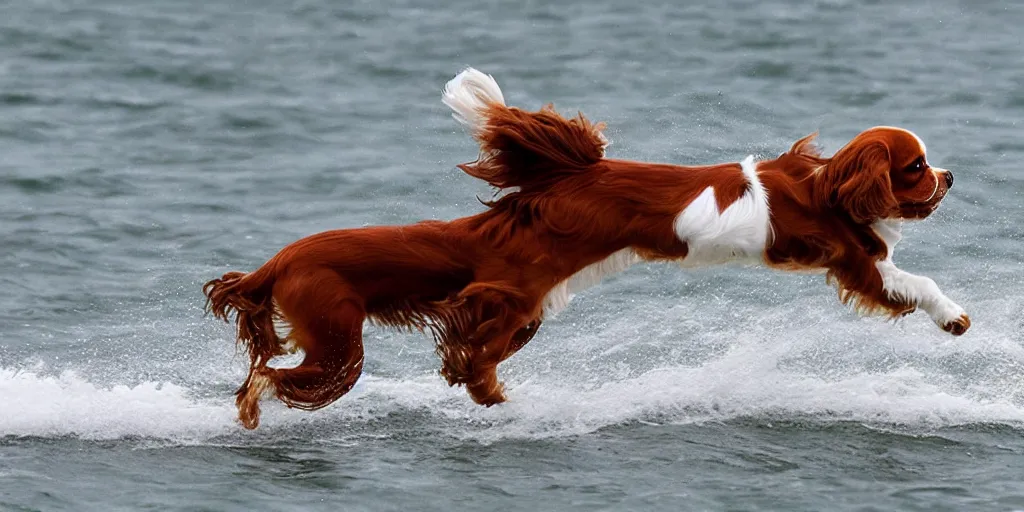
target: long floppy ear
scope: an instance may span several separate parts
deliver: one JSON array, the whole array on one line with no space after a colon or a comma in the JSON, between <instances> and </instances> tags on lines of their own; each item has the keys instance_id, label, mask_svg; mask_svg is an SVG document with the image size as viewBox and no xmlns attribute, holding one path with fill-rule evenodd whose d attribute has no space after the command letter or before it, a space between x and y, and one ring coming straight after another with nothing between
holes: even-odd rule
<instances>
[{"instance_id":1,"label":"long floppy ear","mask_svg":"<svg viewBox=\"0 0 1024 512\"><path fill-rule=\"evenodd\" d=\"M886 217L898 208L898 202L893 194L889 175L891 163L888 147L882 141L873 141L842 149L819 171L815 178L815 198L823 207L837 207L847 212L855 222L865 224Z\"/></svg>"}]
</instances>

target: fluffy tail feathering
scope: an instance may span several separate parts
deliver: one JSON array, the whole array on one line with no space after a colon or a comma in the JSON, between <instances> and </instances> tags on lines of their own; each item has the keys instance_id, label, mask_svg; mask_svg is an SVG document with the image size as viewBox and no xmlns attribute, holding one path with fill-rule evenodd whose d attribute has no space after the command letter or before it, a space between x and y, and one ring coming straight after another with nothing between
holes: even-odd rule
<instances>
[{"instance_id":1,"label":"fluffy tail feathering","mask_svg":"<svg viewBox=\"0 0 1024 512\"><path fill-rule=\"evenodd\" d=\"M266 361L281 353L281 344L274 327L274 322L276 314L272 299L272 284L262 272L257 271L253 273L229 272L218 278L204 284L203 291L207 298L206 308L214 317L229 322L231 311L235 313L235 320L238 330L238 341L249 353L252 364L258 366L265 365Z\"/></svg>"},{"instance_id":2,"label":"fluffy tail feathering","mask_svg":"<svg viewBox=\"0 0 1024 512\"><path fill-rule=\"evenodd\" d=\"M248 395L256 395L256 398L272 386L258 371L266 367L270 359L288 352L275 330L275 319L281 318L273 303L272 293L273 279L264 266L254 273L228 272L218 279L212 280L204 284L203 291L207 299L206 310L216 318L230 322L231 312L235 313L234 318L237 329L237 342L245 348L250 358L250 371L245 381L236 393L239 402ZM251 385L260 388L249 393Z\"/></svg>"},{"instance_id":3,"label":"fluffy tail feathering","mask_svg":"<svg viewBox=\"0 0 1024 512\"><path fill-rule=\"evenodd\" d=\"M453 117L468 128L481 147L480 155L474 163L458 165L461 170L498 188L518 187L525 189L555 180L562 176L582 171L601 160L608 142L601 132L604 123L593 124L580 113L575 118L567 119L558 114L550 104L533 113L505 105L503 94L493 77L468 67L445 85L441 101L453 110Z\"/></svg>"}]
</instances>

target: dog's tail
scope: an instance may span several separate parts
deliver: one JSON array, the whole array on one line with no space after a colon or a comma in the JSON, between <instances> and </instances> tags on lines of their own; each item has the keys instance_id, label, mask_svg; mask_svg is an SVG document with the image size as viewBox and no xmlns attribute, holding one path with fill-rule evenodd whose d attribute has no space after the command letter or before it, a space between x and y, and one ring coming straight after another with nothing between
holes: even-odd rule
<instances>
[{"instance_id":1,"label":"dog's tail","mask_svg":"<svg viewBox=\"0 0 1024 512\"><path fill-rule=\"evenodd\" d=\"M550 104L535 112L528 112L505 104L503 95L497 83L492 77L472 68L467 68L446 84L441 100L453 110L453 117L470 129L473 136L480 144L481 152L476 162L459 165L461 170L498 188L518 187L525 189L551 182L564 176L583 172L603 158L607 140L602 133L603 123L593 124L580 113L575 118L567 119L558 114Z\"/></svg>"},{"instance_id":2,"label":"dog's tail","mask_svg":"<svg viewBox=\"0 0 1024 512\"><path fill-rule=\"evenodd\" d=\"M235 314L234 320L237 327L237 343L245 348L250 358L250 379L253 370L264 367L271 358L284 352L281 341L275 330L275 319L280 317L274 305L272 294L274 271L273 260L252 273L229 272L204 284L203 291L207 299L205 309L216 318L230 322L231 312Z\"/></svg>"}]
</instances>

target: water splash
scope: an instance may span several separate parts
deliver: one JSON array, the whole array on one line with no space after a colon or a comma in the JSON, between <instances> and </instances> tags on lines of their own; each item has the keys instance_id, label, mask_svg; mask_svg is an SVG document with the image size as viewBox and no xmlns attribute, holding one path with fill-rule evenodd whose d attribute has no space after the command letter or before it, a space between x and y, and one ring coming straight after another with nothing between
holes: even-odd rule
<instances>
[{"instance_id":1,"label":"water splash","mask_svg":"<svg viewBox=\"0 0 1024 512\"><path fill-rule=\"evenodd\" d=\"M424 350L412 355L393 350L407 339L378 340L370 370L348 395L320 412L291 411L274 401L265 402L263 424L253 438L237 424L229 382L239 377L227 353L203 364L200 376L175 379L181 368L162 374L165 381L126 381L116 373L102 377L67 369L28 365L0 367L0 394L5 414L0 417L0 436L79 437L89 439L154 438L183 443L252 440L262 436L303 435L326 438L349 435L401 435L415 431L483 442L573 436L633 422L686 423L754 418L768 421L855 422L923 431L973 424L998 424L1024 428L1024 386L1018 377L1024 369L1024 355L1013 315L1021 299L1014 297L973 305L979 319L970 335L954 341L924 318L913 317L895 326L875 319L861 320L838 308L824 309L816 298L800 299L781 307L767 308L755 302L717 303L720 299L690 299L674 307L655 307L654 300L637 306L635 314L617 316L572 310L502 369L510 401L498 407L482 408L472 403L462 389L447 387L432 368Z\"/></svg>"}]
</instances>

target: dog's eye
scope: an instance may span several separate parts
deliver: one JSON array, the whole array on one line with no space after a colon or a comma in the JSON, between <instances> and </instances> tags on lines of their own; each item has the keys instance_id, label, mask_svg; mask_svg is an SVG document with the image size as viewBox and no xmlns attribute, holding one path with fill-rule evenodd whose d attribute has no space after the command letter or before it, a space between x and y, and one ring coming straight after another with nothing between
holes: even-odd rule
<instances>
[{"instance_id":1,"label":"dog's eye","mask_svg":"<svg viewBox=\"0 0 1024 512\"><path fill-rule=\"evenodd\" d=\"M909 167L908 165L907 171L912 172L918 172L924 170L926 167L926 165L923 157L920 157L914 161Z\"/></svg>"}]
</instances>

